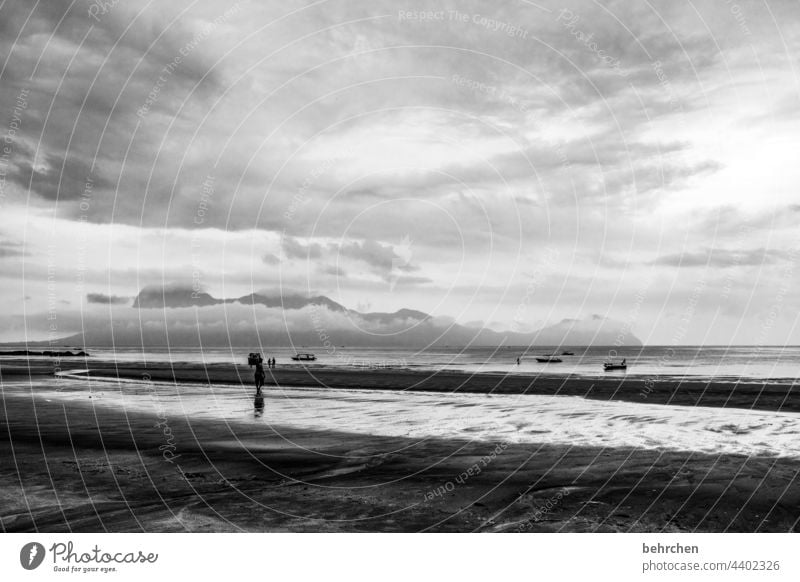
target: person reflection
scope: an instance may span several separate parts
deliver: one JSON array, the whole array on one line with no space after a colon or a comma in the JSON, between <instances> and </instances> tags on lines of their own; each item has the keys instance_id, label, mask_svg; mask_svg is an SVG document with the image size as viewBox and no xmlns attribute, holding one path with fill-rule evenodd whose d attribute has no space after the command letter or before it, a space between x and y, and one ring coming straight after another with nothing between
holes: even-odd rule
<instances>
[{"instance_id":1,"label":"person reflection","mask_svg":"<svg viewBox=\"0 0 800 582\"><path fill-rule=\"evenodd\" d=\"M254 417L257 418L263 416L264 410L264 397L260 392L255 395L254 402Z\"/></svg>"}]
</instances>

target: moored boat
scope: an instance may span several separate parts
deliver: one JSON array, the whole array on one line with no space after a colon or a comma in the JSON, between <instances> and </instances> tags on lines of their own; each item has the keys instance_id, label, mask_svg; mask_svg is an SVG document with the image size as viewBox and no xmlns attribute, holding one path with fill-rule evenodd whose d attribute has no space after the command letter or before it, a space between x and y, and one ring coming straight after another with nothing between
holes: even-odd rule
<instances>
[{"instance_id":1,"label":"moored boat","mask_svg":"<svg viewBox=\"0 0 800 582\"><path fill-rule=\"evenodd\" d=\"M621 360L623 361L619 363L607 362L603 364L604 371L625 370L627 369L627 365L625 360Z\"/></svg>"},{"instance_id":2,"label":"moored boat","mask_svg":"<svg viewBox=\"0 0 800 582\"><path fill-rule=\"evenodd\" d=\"M290 357L293 361L312 361L316 360L316 356L312 353L298 353Z\"/></svg>"},{"instance_id":3,"label":"moored boat","mask_svg":"<svg viewBox=\"0 0 800 582\"><path fill-rule=\"evenodd\" d=\"M542 363L561 363L562 361L561 359L555 356L544 356L540 357L536 357L536 361Z\"/></svg>"}]
</instances>

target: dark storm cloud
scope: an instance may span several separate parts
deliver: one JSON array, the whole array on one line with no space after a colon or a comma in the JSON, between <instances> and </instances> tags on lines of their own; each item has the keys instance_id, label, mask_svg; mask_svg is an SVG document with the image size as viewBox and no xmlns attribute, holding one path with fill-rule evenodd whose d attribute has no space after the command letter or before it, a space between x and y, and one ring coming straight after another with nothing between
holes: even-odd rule
<instances>
[{"instance_id":1,"label":"dark storm cloud","mask_svg":"<svg viewBox=\"0 0 800 582\"><path fill-rule=\"evenodd\" d=\"M184 2L153 7L141 2L117 3L94 18L89 15L90 1L71 4L40 3L32 13L26 2L7 2L2 9L7 33L21 32L18 42L4 34L3 41L11 54L11 68L1 73L18 84L33 72L31 106L24 126L37 153L19 161L20 183L33 176L33 191L52 201L61 182L60 199L73 198L76 174L95 161L108 182L98 186L87 219L98 222L114 221L164 225L164 205L171 209L166 219L170 225L193 227L198 193L193 177L205 174L219 147L248 115L253 121L239 130L217 170L221 187L214 202L217 208L202 225L230 229L255 227L252 202L294 145L325 127L366 110L418 105L459 112L458 127L476 141L496 133L485 120L504 128L529 126L523 107L498 96L501 88L542 118L575 110L589 126L604 125L594 152L578 139L564 148L578 183L594 178L578 166L600 164L616 169L639 151L621 148L619 130L629 131L657 116L673 114L679 88L716 65L718 52L707 34L693 24L684 38L676 39L669 20L682 20L684 14L666 4L653 7L588 6L581 3L520 10L513 6L489 6L484 2L442 3L440 9L487 15L529 33L524 39L496 32L473 20L426 23L400 21L395 3L345 4L333 11L310 8L288 21L289 27L271 31L276 37L255 36L232 57L213 67L232 45L280 11L277 5L246 3L231 18L242 34L228 34L221 25L200 43L192 44L200 29L191 22L212 22L225 12L213 4ZM486 168L467 163L460 171L468 185L497 183L499 173L490 166L500 164L504 179L530 180L535 173L558 169L560 162L546 146L534 146L524 156L493 155ZM281 175L270 192L269 205L279 212L265 212L256 224L262 228L298 233L299 219L286 221L285 212L295 195L287 186L303 182L307 173ZM435 196L438 182L447 185L439 173L410 173L384 180L383 189L366 190L375 195L396 196L413 187ZM292 60L264 61L259 42L286 54L279 43L289 39L288 31L316 33L291 48ZM306 200L309 216L339 183L326 174ZM259 156L260 163L242 166L252 153L267 145L255 127L287 122ZM575 32L592 33L596 46L617 60L626 76L617 74ZM182 57L142 119L136 116L177 54ZM474 91L453 83L453 76L490 83L497 92ZM631 82L652 110L647 117L637 111ZM292 83L264 104L264 87ZM404 124L404 112L397 112L395 120L374 118L376 132L383 123ZM373 83L388 65L399 80ZM564 7L580 19L570 28L559 14ZM244 67L250 68L232 85L228 75ZM40 171L39 159L56 159L52 167ZM66 158L65 176L58 176L58 157ZM117 182L124 195L114 198L109 185ZM62 205L59 212L76 217L74 206ZM662 61L663 75L652 69L654 59ZM0 95L4 103L14 95L10 87ZM197 142L187 143L195 129L200 131ZM348 86L336 99L324 96ZM171 118L186 99L179 118ZM695 105L680 101L684 112ZM311 105L298 114L297 104Z\"/></svg>"},{"instance_id":2,"label":"dark storm cloud","mask_svg":"<svg viewBox=\"0 0 800 582\"><path fill-rule=\"evenodd\" d=\"M342 268L337 265L323 265L320 269L323 274L330 275L337 277L344 277L348 275Z\"/></svg>"},{"instance_id":3,"label":"dark storm cloud","mask_svg":"<svg viewBox=\"0 0 800 582\"><path fill-rule=\"evenodd\" d=\"M394 268L399 268L406 271L413 270L412 266L403 263L401 257L397 254L392 246L379 243L373 240L367 240L362 242L356 242L340 245L338 250L341 255L365 263L379 273L388 273Z\"/></svg>"},{"instance_id":4,"label":"dark storm cloud","mask_svg":"<svg viewBox=\"0 0 800 582\"><path fill-rule=\"evenodd\" d=\"M130 297L125 297L110 295L99 293L88 293L86 296L87 302L93 304L118 305L123 305L129 303L131 299Z\"/></svg>"},{"instance_id":5,"label":"dark storm cloud","mask_svg":"<svg viewBox=\"0 0 800 582\"><path fill-rule=\"evenodd\" d=\"M390 279L392 284L397 287L409 286L413 287L433 283L433 280L427 277L413 276L398 276L400 277Z\"/></svg>"},{"instance_id":6,"label":"dark storm cloud","mask_svg":"<svg viewBox=\"0 0 800 582\"><path fill-rule=\"evenodd\" d=\"M284 236L282 240L282 249L288 259L313 260L323 259L331 262L321 267L323 273L342 276L346 270L337 263L341 261L355 262L366 266L370 272L387 277L394 271L412 272L418 268L411 264L411 252L409 248L406 256L402 256L395 250L394 246L369 239L361 241L354 241L322 244L313 242L305 244L290 236Z\"/></svg>"},{"instance_id":7,"label":"dark storm cloud","mask_svg":"<svg viewBox=\"0 0 800 582\"><path fill-rule=\"evenodd\" d=\"M94 18L88 8L102 4L82 0L74 3L40 2L33 8L26 2L5 2L0 10L0 21L7 23L0 37L0 47L9 55L8 66L0 71L0 102L4 110L12 105L22 90L28 99L13 142L12 179L24 194L29 190L46 201L60 200L59 214L103 223L112 219L110 211L115 204L127 220L139 217L128 212L139 205L153 156L159 128L143 125L146 120L137 114L161 78L160 95L149 105L148 114L156 118L166 112L174 114L177 105L190 91L199 101L219 91L220 81L209 54L197 48L205 39L203 29L193 25L197 20L175 18L190 2L147 8L141 3L115 3ZM77 204L62 203L80 198L87 177L94 179L91 207L79 210ZM115 200L113 186L121 173L127 194Z\"/></svg>"},{"instance_id":8,"label":"dark storm cloud","mask_svg":"<svg viewBox=\"0 0 800 582\"><path fill-rule=\"evenodd\" d=\"M28 161L20 161L17 165L17 170L10 178L25 190L29 188L33 192L48 200L61 200L78 199L88 191L94 188L110 188L113 184L100 176L97 170L93 170L89 162L74 157L66 158L55 155L48 155L46 159L46 165L40 169L34 168Z\"/></svg>"},{"instance_id":9,"label":"dark storm cloud","mask_svg":"<svg viewBox=\"0 0 800 582\"><path fill-rule=\"evenodd\" d=\"M322 245L316 243L312 243L307 245L302 243L295 238L290 236L284 236L282 240L282 248L284 253L288 259L317 259L322 257L323 249Z\"/></svg>"},{"instance_id":10,"label":"dark storm cloud","mask_svg":"<svg viewBox=\"0 0 800 582\"><path fill-rule=\"evenodd\" d=\"M52 73L61 62L54 54L46 53L49 59L27 58L40 56L32 52L23 53L28 48L46 51L55 50L60 42L75 50L80 46L86 52L82 57L101 56L107 61L97 63L106 74L113 74L116 68L124 64L123 70L130 70L131 63L124 63L121 57L135 56L143 61L140 66L167 64L193 39L196 32L177 16L189 14L184 10L192 4L184 0L150 9L143 2L116 2L101 14L93 16L90 9L111 3L92 0L79 0L72 2L38 2L34 5L24 1L6 2L2 7L3 36L0 40L16 58L10 60L19 68L29 67L26 71L28 75L35 74L39 68ZM182 61L182 67L175 72L176 76L197 81L204 76L217 74L204 63L200 55L190 53ZM49 44L37 45L40 37Z\"/></svg>"},{"instance_id":11,"label":"dark storm cloud","mask_svg":"<svg viewBox=\"0 0 800 582\"><path fill-rule=\"evenodd\" d=\"M5 240L0 239L0 258L17 257L26 256L27 252L26 252L23 244L18 242Z\"/></svg>"},{"instance_id":12,"label":"dark storm cloud","mask_svg":"<svg viewBox=\"0 0 800 582\"><path fill-rule=\"evenodd\" d=\"M280 264L280 258L271 253L267 253L262 256L262 260L266 265L274 266Z\"/></svg>"}]
</instances>

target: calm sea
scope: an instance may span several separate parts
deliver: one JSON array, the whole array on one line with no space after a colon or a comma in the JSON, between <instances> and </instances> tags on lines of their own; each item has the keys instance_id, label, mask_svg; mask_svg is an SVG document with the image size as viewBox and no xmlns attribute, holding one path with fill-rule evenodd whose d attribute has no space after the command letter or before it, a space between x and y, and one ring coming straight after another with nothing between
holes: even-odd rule
<instances>
[{"instance_id":1,"label":"calm sea","mask_svg":"<svg viewBox=\"0 0 800 582\"><path fill-rule=\"evenodd\" d=\"M278 366L297 366L289 357L297 351L312 352L318 357L310 366L376 368L402 368L432 370L457 370L467 372L497 372L515 374L569 374L587 376L610 376L614 374L626 374L631 376L708 377L718 378L792 381L800 375L800 346L735 346L695 347L651 346L640 348L532 348L516 347L488 348L441 348L421 350L394 348L329 348L304 346L296 349L284 347L262 347L264 357L275 357ZM246 364L247 352L259 350L250 347L218 349L180 348L119 348L115 349L86 347L93 359L121 362L149 362ZM628 372L604 372L601 364L611 358L617 361L626 358ZM559 363L537 363L534 357L556 353L563 361ZM575 355L560 355L564 350L572 351Z\"/></svg>"}]
</instances>

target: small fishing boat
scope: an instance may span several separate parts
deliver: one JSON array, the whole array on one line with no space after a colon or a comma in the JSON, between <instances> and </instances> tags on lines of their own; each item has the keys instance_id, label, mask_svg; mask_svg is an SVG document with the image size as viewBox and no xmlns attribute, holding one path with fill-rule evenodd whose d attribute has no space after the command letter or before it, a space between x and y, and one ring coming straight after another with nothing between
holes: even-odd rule
<instances>
[{"instance_id":1,"label":"small fishing boat","mask_svg":"<svg viewBox=\"0 0 800 582\"><path fill-rule=\"evenodd\" d=\"M628 369L624 359L621 363L605 362L603 365L604 371L624 370Z\"/></svg>"},{"instance_id":2,"label":"small fishing boat","mask_svg":"<svg viewBox=\"0 0 800 582\"><path fill-rule=\"evenodd\" d=\"M561 363L563 360L555 356L543 356L541 357L536 357L536 361L540 363Z\"/></svg>"},{"instance_id":3,"label":"small fishing boat","mask_svg":"<svg viewBox=\"0 0 800 582\"><path fill-rule=\"evenodd\" d=\"M312 361L316 360L316 356L312 353L298 353L290 357L293 361Z\"/></svg>"},{"instance_id":4,"label":"small fishing boat","mask_svg":"<svg viewBox=\"0 0 800 582\"><path fill-rule=\"evenodd\" d=\"M574 352L568 351L563 351L562 354L564 356L571 356L575 355Z\"/></svg>"}]
</instances>

